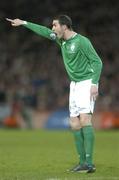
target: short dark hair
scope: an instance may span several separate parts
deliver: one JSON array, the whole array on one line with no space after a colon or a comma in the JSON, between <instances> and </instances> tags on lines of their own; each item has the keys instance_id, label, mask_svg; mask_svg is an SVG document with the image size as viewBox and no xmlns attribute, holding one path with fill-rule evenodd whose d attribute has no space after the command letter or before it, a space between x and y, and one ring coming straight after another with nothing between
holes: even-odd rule
<instances>
[{"instance_id":1,"label":"short dark hair","mask_svg":"<svg viewBox=\"0 0 119 180\"><path fill-rule=\"evenodd\" d=\"M72 29L72 21L70 17L66 15L59 15L55 17L54 20L58 20L60 25L65 25L69 28L67 29Z\"/></svg>"}]
</instances>

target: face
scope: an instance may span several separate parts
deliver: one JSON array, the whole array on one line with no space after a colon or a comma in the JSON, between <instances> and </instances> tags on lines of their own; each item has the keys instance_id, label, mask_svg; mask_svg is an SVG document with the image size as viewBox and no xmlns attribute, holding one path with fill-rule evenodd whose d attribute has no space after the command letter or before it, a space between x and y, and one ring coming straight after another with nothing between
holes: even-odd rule
<instances>
[{"instance_id":1,"label":"face","mask_svg":"<svg viewBox=\"0 0 119 180\"><path fill-rule=\"evenodd\" d=\"M58 20L53 20L52 27L52 29L56 34L59 39L62 39L64 35L65 29L65 25L60 25Z\"/></svg>"}]
</instances>

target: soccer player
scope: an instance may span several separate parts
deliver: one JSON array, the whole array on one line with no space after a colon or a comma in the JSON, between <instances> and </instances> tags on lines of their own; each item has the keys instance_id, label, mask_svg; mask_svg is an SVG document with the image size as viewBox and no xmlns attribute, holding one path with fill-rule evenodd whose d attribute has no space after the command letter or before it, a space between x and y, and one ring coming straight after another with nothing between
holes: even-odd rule
<instances>
[{"instance_id":1,"label":"soccer player","mask_svg":"<svg viewBox=\"0 0 119 180\"><path fill-rule=\"evenodd\" d=\"M74 137L76 147L79 158L79 164L69 170L72 172L84 172L91 173L96 170L95 166L93 163L94 136L94 132L91 120L94 108L95 101L98 95L98 84L100 77L102 66L102 62L100 58L96 52L89 39L73 31L72 26L72 22L71 18L66 15L61 15L54 18L52 24L52 30L44 26L43 26L22 20L18 19L5 19L10 22L12 26L19 26L21 25L29 29L42 36L51 40L56 41L61 49L62 54L65 68L71 81L70 86L69 104L70 116L70 124Z\"/></svg>"}]
</instances>

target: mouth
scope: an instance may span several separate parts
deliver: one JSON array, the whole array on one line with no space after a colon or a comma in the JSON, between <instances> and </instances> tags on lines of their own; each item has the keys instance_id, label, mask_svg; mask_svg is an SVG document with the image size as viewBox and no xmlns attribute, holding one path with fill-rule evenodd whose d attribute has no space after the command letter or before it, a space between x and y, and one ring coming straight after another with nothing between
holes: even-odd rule
<instances>
[{"instance_id":1,"label":"mouth","mask_svg":"<svg viewBox=\"0 0 119 180\"><path fill-rule=\"evenodd\" d=\"M54 32L57 37L57 34L54 30Z\"/></svg>"}]
</instances>

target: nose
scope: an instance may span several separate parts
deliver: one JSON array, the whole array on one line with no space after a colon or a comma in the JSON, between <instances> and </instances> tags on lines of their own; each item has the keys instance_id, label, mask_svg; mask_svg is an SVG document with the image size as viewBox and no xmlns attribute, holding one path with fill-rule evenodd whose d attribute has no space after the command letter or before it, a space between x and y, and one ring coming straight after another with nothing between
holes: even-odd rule
<instances>
[{"instance_id":1,"label":"nose","mask_svg":"<svg viewBox=\"0 0 119 180\"><path fill-rule=\"evenodd\" d=\"M53 25L52 29L54 32L55 29Z\"/></svg>"}]
</instances>

